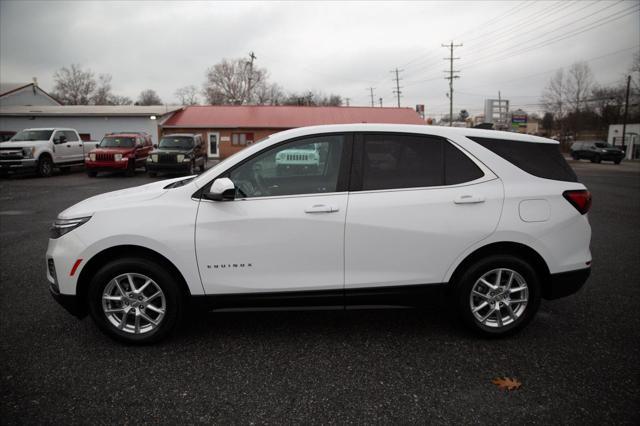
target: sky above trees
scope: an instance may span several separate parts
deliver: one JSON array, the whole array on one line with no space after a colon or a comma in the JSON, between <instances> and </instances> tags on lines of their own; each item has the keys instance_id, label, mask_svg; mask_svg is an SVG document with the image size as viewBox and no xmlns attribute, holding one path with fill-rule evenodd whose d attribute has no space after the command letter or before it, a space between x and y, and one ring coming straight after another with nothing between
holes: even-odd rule
<instances>
[{"instance_id":1,"label":"sky above trees","mask_svg":"<svg viewBox=\"0 0 640 426\"><path fill-rule=\"evenodd\" d=\"M153 88L164 102L178 103L177 89L193 85L200 93L210 68L225 58L247 57L250 51L256 52L255 65L268 71L268 80L296 93L309 90L348 97L351 105L370 105L369 87L374 87L375 104L382 97L384 106L395 106L391 69L401 68L402 106L425 104L428 117L448 112L447 82L444 78L446 50L440 46L452 40L465 45L455 51L461 78L455 81L454 110L467 109L473 114L481 111L484 98L497 96L498 89L516 107L540 111L542 91L558 68L567 68L574 62L587 61L597 83L606 86L622 80L640 46L639 1L439 2L267 3L77 2L0 1L0 79L5 82L25 82L36 76L44 89L54 89L54 72L73 63L113 78L108 82L115 94L136 100L142 90Z\"/></svg>"}]
</instances>

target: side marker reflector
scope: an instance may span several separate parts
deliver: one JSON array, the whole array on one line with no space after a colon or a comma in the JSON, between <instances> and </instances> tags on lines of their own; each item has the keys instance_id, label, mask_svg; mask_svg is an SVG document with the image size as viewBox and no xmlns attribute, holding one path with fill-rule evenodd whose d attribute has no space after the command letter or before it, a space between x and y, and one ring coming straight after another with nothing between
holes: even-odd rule
<instances>
[{"instance_id":1,"label":"side marker reflector","mask_svg":"<svg viewBox=\"0 0 640 426\"><path fill-rule=\"evenodd\" d=\"M83 259L77 259L72 268L70 274L70 276L74 276L75 273Z\"/></svg>"}]
</instances>

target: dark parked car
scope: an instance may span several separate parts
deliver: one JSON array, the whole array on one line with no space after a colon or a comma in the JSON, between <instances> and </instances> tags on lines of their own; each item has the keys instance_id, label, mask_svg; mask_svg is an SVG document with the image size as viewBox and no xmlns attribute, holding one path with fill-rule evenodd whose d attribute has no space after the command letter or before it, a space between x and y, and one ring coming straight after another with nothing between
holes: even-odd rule
<instances>
[{"instance_id":1,"label":"dark parked car","mask_svg":"<svg viewBox=\"0 0 640 426\"><path fill-rule=\"evenodd\" d=\"M152 151L147 161L147 170L151 176L156 176L158 172L179 173L186 173L190 175L196 174L196 168L199 167L200 172L204 172L207 156L204 143L201 135L197 134L171 134L162 137L156 150Z\"/></svg>"},{"instance_id":2,"label":"dark parked car","mask_svg":"<svg viewBox=\"0 0 640 426\"><path fill-rule=\"evenodd\" d=\"M581 142L575 142L571 147L571 155L574 160L584 159L588 159L592 162L599 163L602 161L612 161L616 164L620 164L620 163L624 157L624 151L605 142L599 141L585 141Z\"/></svg>"}]
</instances>

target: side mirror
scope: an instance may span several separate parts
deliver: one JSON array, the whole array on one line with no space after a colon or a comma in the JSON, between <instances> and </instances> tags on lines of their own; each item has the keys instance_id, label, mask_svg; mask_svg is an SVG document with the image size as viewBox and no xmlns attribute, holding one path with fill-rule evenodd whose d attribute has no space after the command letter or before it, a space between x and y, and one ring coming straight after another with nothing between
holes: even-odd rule
<instances>
[{"instance_id":1,"label":"side mirror","mask_svg":"<svg viewBox=\"0 0 640 426\"><path fill-rule=\"evenodd\" d=\"M213 183L210 189L208 194L206 194L206 198L211 200L218 201L225 201L234 200L236 191L234 183L228 178L217 178Z\"/></svg>"},{"instance_id":2,"label":"side mirror","mask_svg":"<svg viewBox=\"0 0 640 426\"><path fill-rule=\"evenodd\" d=\"M153 148L156 149L158 148L158 144L153 144Z\"/></svg>"}]
</instances>

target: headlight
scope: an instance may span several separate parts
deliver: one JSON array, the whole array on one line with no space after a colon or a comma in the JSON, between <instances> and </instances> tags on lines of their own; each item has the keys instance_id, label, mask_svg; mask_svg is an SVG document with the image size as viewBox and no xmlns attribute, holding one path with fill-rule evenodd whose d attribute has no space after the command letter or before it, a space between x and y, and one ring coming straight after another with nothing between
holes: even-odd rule
<instances>
[{"instance_id":1,"label":"headlight","mask_svg":"<svg viewBox=\"0 0 640 426\"><path fill-rule=\"evenodd\" d=\"M607 152L606 149L602 149L601 151L602 153L606 153Z\"/></svg>"},{"instance_id":2,"label":"headlight","mask_svg":"<svg viewBox=\"0 0 640 426\"><path fill-rule=\"evenodd\" d=\"M33 158L35 150L35 147L30 147L28 148L24 148L22 149L24 158Z\"/></svg>"},{"instance_id":3,"label":"headlight","mask_svg":"<svg viewBox=\"0 0 640 426\"><path fill-rule=\"evenodd\" d=\"M56 219L50 229L50 239L56 239L78 227L87 222L92 217L81 217L83 218L69 219Z\"/></svg>"},{"instance_id":4,"label":"headlight","mask_svg":"<svg viewBox=\"0 0 640 426\"><path fill-rule=\"evenodd\" d=\"M121 161L123 157L122 154L117 153L117 154L114 155L114 160L117 161Z\"/></svg>"},{"instance_id":5,"label":"headlight","mask_svg":"<svg viewBox=\"0 0 640 426\"><path fill-rule=\"evenodd\" d=\"M178 154L177 157L177 162L181 162L184 160L185 156L182 154Z\"/></svg>"},{"instance_id":6,"label":"headlight","mask_svg":"<svg viewBox=\"0 0 640 426\"><path fill-rule=\"evenodd\" d=\"M90 161L95 162L96 160L96 154L94 153L90 153L89 156Z\"/></svg>"}]
</instances>

